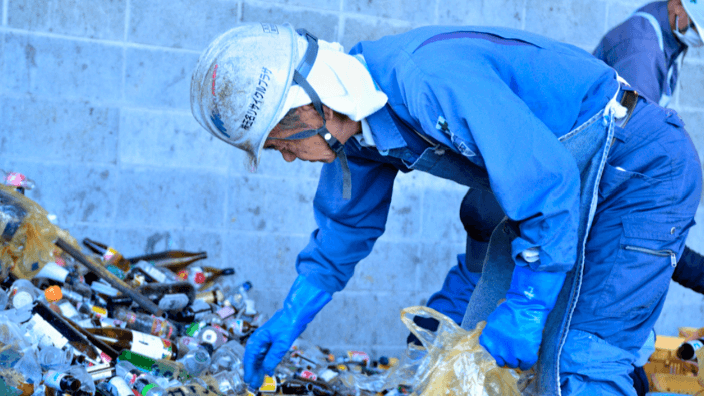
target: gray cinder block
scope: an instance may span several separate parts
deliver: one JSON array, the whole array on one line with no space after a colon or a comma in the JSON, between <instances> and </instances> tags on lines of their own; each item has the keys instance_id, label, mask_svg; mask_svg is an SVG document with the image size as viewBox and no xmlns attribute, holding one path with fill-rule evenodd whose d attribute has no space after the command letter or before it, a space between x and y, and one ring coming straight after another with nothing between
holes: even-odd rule
<instances>
[{"instance_id":1,"label":"gray cinder block","mask_svg":"<svg viewBox=\"0 0 704 396\"><path fill-rule=\"evenodd\" d=\"M543 0L527 0L525 22L525 30L540 34L556 40L567 42L571 44L581 44L593 48L599 41L604 31L604 23L606 16L606 4L602 1Z\"/></svg>"},{"instance_id":2,"label":"gray cinder block","mask_svg":"<svg viewBox=\"0 0 704 396\"><path fill-rule=\"evenodd\" d=\"M249 176L237 176L229 178L227 225L229 229L235 230L290 234L307 235L316 228L313 215L312 202L317 184L312 180L302 180L291 177L283 178L271 178L251 175Z\"/></svg>"},{"instance_id":3,"label":"gray cinder block","mask_svg":"<svg viewBox=\"0 0 704 396\"><path fill-rule=\"evenodd\" d=\"M5 131L0 138L0 156L11 158L39 161L52 161L65 164L74 163L96 163L115 164L117 152L117 139L119 124L119 112L117 108L96 106L83 102L67 100L49 100L5 97L0 99L0 130Z\"/></svg>"},{"instance_id":4,"label":"gray cinder block","mask_svg":"<svg viewBox=\"0 0 704 396\"><path fill-rule=\"evenodd\" d=\"M130 15L128 41L133 42L158 46L200 50L204 49L211 40L237 23L239 2L232 0L217 0L204 2L196 0L155 0L151 1L131 1L130 6Z\"/></svg>"},{"instance_id":5,"label":"gray cinder block","mask_svg":"<svg viewBox=\"0 0 704 396\"><path fill-rule=\"evenodd\" d=\"M125 101L132 106L152 108L173 108L190 111L190 89L191 75L197 63L199 54L193 52L157 50L140 48L127 48L126 53L125 90Z\"/></svg>"},{"instance_id":6,"label":"gray cinder block","mask_svg":"<svg viewBox=\"0 0 704 396\"><path fill-rule=\"evenodd\" d=\"M224 215L226 187L221 175L208 171L169 168L134 168L120 170L113 192L119 202L116 217L116 225L121 227L146 225L156 228L187 227L222 227Z\"/></svg>"},{"instance_id":7,"label":"gray cinder block","mask_svg":"<svg viewBox=\"0 0 704 396\"><path fill-rule=\"evenodd\" d=\"M122 48L111 44L39 36L24 34L8 33L5 37L5 43L2 55L4 59L5 82L7 91L15 93L26 93L43 97L56 97L113 103L121 99L122 67Z\"/></svg>"},{"instance_id":8,"label":"gray cinder block","mask_svg":"<svg viewBox=\"0 0 704 396\"><path fill-rule=\"evenodd\" d=\"M122 164L148 165L172 167L202 168L216 170L223 172L227 170L233 150L203 129L189 112L169 112L146 110L136 110L126 109L121 112L121 121L119 157Z\"/></svg>"},{"instance_id":9,"label":"gray cinder block","mask_svg":"<svg viewBox=\"0 0 704 396\"><path fill-rule=\"evenodd\" d=\"M127 0L98 1L90 0L30 0L16 1L8 1L7 18L8 26L33 31L53 33L72 36L119 41L123 40L125 27L125 16Z\"/></svg>"}]
</instances>

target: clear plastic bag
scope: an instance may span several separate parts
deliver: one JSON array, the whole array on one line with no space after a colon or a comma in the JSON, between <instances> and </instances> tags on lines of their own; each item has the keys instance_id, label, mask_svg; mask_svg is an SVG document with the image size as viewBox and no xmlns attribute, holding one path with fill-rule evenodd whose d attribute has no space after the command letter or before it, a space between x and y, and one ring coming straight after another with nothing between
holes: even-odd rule
<instances>
[{"instance_id":1,"label":"clear plastic bag","mask_svg":"<svg viewBox=\"0 0 704 396\"><path fill-rule=\"evenodd\" d=\"M455 324L451 319L428 307L416 306L401 310L401 320L422 343L423 347L410 346L406 354L394 368L387 378L386 388L394 388L399 385L411 385L413 389L412 395L421 396L436 396L440 395L455 396L519 396L518 382L519 372L515 370L498 367L494 359L479 343L478 339L486 323L481 321L473 331L466 331ZM438 328L434 333L419 327L411 320L414 315L433 318L439 321Z\"/></svg>"}]
</instances>

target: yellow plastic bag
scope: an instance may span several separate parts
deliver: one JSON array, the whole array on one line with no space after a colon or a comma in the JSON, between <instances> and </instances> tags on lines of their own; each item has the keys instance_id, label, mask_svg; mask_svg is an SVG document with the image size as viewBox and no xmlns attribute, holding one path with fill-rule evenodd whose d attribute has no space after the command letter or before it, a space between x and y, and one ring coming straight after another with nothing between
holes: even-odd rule
<instances>
[{"instance_id":1,"label":"yellow plastic bag","mask_svg":"<svg viewBox=\"0 0 704 396\"><path fill-rule=\"evenodd\" d=\"M475 330L467 331L456 325L450 318L428 307L416 306L401 310L401 320L422 343L426 353L418 362L413 381L413 395L420 396L520 396L518 388L519 373L515 370L498 367L494 359L479 343L478 339L486 323L481 321ZM418 327L409 316L415 315L434 318L439 321L438 329L434 332Z\"/></svg>"},{"instance_id":2,"label":"yellow plastic bag","mask_svg":"<svg viewBox=\"0 0 704 396\"><path fill-rule=\"evenodd\" d=\"M0 185L0 261L2 265L0 276L3 280L9 272L19 278L31 279L46 263L55 261L62 256L62 251L53 244L59 236L78 249L78 243L68 232L52 224L47 218L48 212L35 202L22 194L18 193L13 186Z\"/></svg>"}]
</instances>

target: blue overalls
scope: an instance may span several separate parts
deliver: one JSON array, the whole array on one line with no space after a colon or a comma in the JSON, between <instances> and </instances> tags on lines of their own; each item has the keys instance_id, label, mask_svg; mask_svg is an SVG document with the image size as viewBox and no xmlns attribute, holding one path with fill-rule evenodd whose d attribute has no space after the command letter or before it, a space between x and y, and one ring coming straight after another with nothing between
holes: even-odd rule
<instances>
[{"instance_id":1,"label":"blue overalls","mask_svg":"<svg viewBox=\"0 0 704 396\"><path fill-rule=\"evenodd\" d=\"M369 254L376 239L383 233L389 207L394 177L398 171L421 170L475 188L490 189L511 221L493 233L485 270L464 321L467 325L485 319L505 292L515 262L527 248L539 248L540 260L532 265L534 270L571 271L558 304L549 318L541 350L539 387L546 394L559 394L561 384L569 388L573 372L560 377L561 354L573 358L564 341L574 333L569 321L580 318L580 293L589 280L581 275L585 267L582 253L595 243L607 242L595 236L593 242L587 237L592 218L597 219L598 183L612 142L616 142L612 119L602 113L605 106L618 90L615 72L582 50L525 32L498 28L433 26L357 45L351 52L363 54L373 78L390 99L386 107L367 118L377 148L363 147L353 138L345 144L352 180L352 198L342 199L340 163L324 165L314 203L317 228L308 245L298 256L297 271L314 285L331 293L341 290L353 274L355 264ZM699 164L691 143L677 148L674 159L688 188L678 188L663 210L688 214L687 224L665 222L675 241L683 242L699 198ZM630 213L629 202L607 199L604 210L618 208L619 217ZM643 254L638 263L656 266L654 256ZM688 139L682 127L672 126L664 129ZM631 150L632 156L650 159L650 151ZM646 122L658 118L664 125L665 113L645 115ZM616 255L607 263L598 264L612 269ZM590 373L579 370L577 376L589 378ZM582 331L598 333L585 324ZM649 196L656 198L661 194L649 190ZM669 256L661 261L670 269ZM624 186L629 184L617 168ZM696 203L683 209L683 201ZM673 255L682 252L672 245Z\"/></svg>"}]
</instances>

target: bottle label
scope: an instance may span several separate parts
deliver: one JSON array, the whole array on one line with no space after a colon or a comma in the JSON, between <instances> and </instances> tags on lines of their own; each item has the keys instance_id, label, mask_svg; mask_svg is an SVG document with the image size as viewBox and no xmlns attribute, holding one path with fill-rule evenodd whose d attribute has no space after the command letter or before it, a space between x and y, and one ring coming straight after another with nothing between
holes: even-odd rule
<instances>
[{"instance_id":1,"label":"bottle label","mask_svg":"<svg viewBox=\"0 0 704 396\"><path fill-rule=\"evenodd\" d=\"M145 262L141 262L136 265L139 269L143 271L148 275L156 280L157 282L162 283L166 282L168 280L166 274L157 269L153 266L150 265Z\"/></svg>"},{"instance_id":2,"label":"bottle label","mask_svg":"<svg viewBox=\"0 0 704 396\"><path fill-rule=\"evenodd\" d=\"M215 312L220 318L225 319L235 314L236 313L233 307L231 306L225 306Z\"/></svg>"},{"instance_id":3,"label":"bottle label","mask_svg":"<svg viewBox=\"0 0 704 396\"><path fill-rule=\"evenodd\" d=\"M112 393L118 396L133 396L134 394L125 381L126 380L116 376L109 380L109 384L112 385L114 392Z\"/></svg>"},{"instance_id":4,"label":"bottle label","mask_svg":"<svg viewBox=\"0 0 704 396\"><path fill-rule=\"evenodd\" d=\"M104 262L108 262L109 261L119 253L113 248L112 247L108 247L102 257L102 259Z\"/></svg>"},{"instance_id":5,"label":"bottle label","mask_svg":"<svg viewBox=\"0 0 704 396\"><path fill-rule=\"evenodd\" d=\"M143 396L146 396L149 391L157 385L153 384L150 383L144 386L143 386L140 392Z\"/></svg>"},{"instance_id":6,"label":"bottle label","mask_svg":"<svg viewBox=\"0 0 704 396\"><path fill-rule=\"evenodd\" d=\"M90 288L92 289L99 293L104 294L111 297L115 297L119 294L118 290L108 285L101 282L96 282L91 283Z\"/></svg>"},{"instance_id":7,"label":"bottle label","mask_svg":"<svg viewBox=\"0 0 704 396\"><path fill-rule=\"evenodd\" d=\"M689 343L692 347L694 351L696 351L704 346L704 344L702 341L698 340L692 340L694 341L689 341Z\"/></svg>"},{"instance_id":8,"label":"bottle label","mask_svg":"<svg viewBox=\"0 0 704 396\"><path fill-rule=\"evenodd\" d=\"M50 324L37 314L34 314L28 323L27 330L32 332L34 334L41 335L38 341L41 346L54 346L61 349L69 342L63 335Z\"/></svg>"},{"instance_id":9,"label":"bottle label","mask_svg":"<svg viewBox=\"0 0 704 396\"><path fill-rule=\"evenodd\" d=\"M329 382L338 375L337 373L332 370L328 369L326 369L326 370L322 372L320 376L324 381Z\"/></svg>"},{"instance_id":10,"label":"bottle label","mask_svg":"<svg viewBox=\"0 0 704 396\"><path fill-rule=\"evenodd\" d=\"M308 370L304 370L300 373L300 377L306 379L313 380L314 382L318 378L316 374Z\"/></svg>"},{"instance_id":11,"label":"bottle label","mask_svg":"<svg viewBox=\"0 0 704 396\"><path fill-rule=\"evenodd\" d=\"M368 364L370 360L370 359L367 353L359 351L348 351L347 353L350 360L350 361L354 362L358 362Z\"/></svg>"},{"instance_id":12,"label":"bottle label","mask_svg":"<svg viewBox=\"0 0 704 396\"><path fill-rule=\"evenodd\" d=\"M100 356L100 357L104 364L105 363L110 363L112 360L112 358L106 354L107 353L101 351Z\"/></svg>"},{"instance_id":13,"label":"bottle label","mask_svg":"<svg viewBox=\"0 0 704 396\"><path fill-rule=\"evenodd\" d=\"M44 380L44 384L54 389L60 389L60 383L63 378L67 376L67 374L58 372L53 370L48 370L45 374Z\"/></svg>"},{"instance_id":14,"label":"bottle label","mask_svg":"<svg viewBox=\"0 0 704 396\"><path fill-rule=\"evenodd\" d=\"M276 378L265 375L263 383L259 389L260 392L264 392L271 393L276 392L277 384Z\"/></svg>"},{"instance_id":15,"label":"bottle label","mask_svg":"<svg viewBox=\"0 0 704 396\"><path fill-rule=\"evenodd\" d=\"M153 317L153 320L151 330L151 334L156 336L168 338L172 337L173 330L173 326L169 326L171 324L161 318Z\"/></svg>"},{"instance_id":16,"label":"bottle label","mask_svg":"<svg viewBox=\"0 0 704 396\"><path fill-rule=\"evenodd\" d=\"M139 332L132 331L133 337L132 344L130 350L136 353L155 359L169 359L171 356L171 345L169 341L163 340L161 338Z\"/></svg>"},{"instance_id":17,"label":"bottle label","mask_svg":"<svg viewBox=\"0 0 704 396\"><path fill-rule=\"evenodd\" d=\"M49 262L34 276L37 278L46 278L60 282L65 282L69 273L69 271L54 262Z\"/></svg>"},{"instance_id":18,"label":"bottle label","mask_svg":"<svg viewBox=\"0 0 704 396\"><path fill-rule=\"evenodd\" d=\"M65 301L57 305L61 308L60 309L63 316L67 318L73 318L79 315L78 311L75 308L70 302L66 301Z\"/></svg>"},{"instance_id":19,"label":"bottle label","mask_svg":"<svg viewBox=\"0 0 704 396\"><path fill-rule=\"evenodd\" d=\"M168 294L163 296L159 301L158 306L160 309L169 311L182 309L188 306L189 300L187 295L182 293L176 294Z\"/></svg>"},{"instance_id":20,"label":"bottle label","mask_svg":"<svg viewBox=\"0 0 704 396\"><path fill-rule=\"evenodd\" d=\"M104 308L96 306L92 306L91 309L91 310L94 314L96 316L99 318L102 318L107 317L107 310Z\"/></svg>"}]
</instances>

